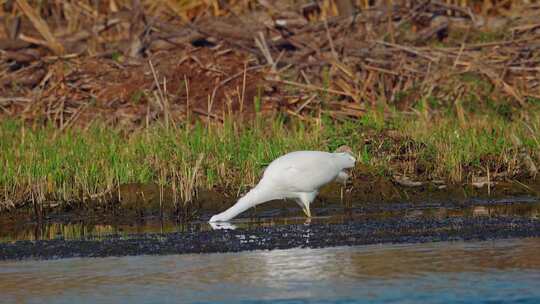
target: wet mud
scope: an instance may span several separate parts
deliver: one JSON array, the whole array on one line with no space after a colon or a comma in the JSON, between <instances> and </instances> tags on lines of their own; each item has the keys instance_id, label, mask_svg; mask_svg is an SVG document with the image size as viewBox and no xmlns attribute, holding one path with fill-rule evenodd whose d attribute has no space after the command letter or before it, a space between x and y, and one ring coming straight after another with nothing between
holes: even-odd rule
<instances>
[{"instance_id":1,"label":"wet mud","mask_svg":"<svg viewBox=\"0 0 540 304\"><path fill-rule=\"evenodd\" d=\"M231 252L251 250L265 250L301 247L313 248L391 243L410 243L467 240L484 240L526 237L540 237L540 202L534 198L526 197L521 198L490 200L471 200L460 207L434 203L432 205L416 206L409 204L390 204L375 208L350 208L328 207L316 209L318 216L309 221L301 217L278 217L284 214L274 211L260 211L256 220L244 217L230 223L212 226L204 221L209 215L201 216L201 220L187 225L181 225L166 229L163 223L151 229L128 230L119 225L107 232L101 225L101 233L92 233L86 228L85 232L71 237L65 234L59 233L53 236L32 239L16 238L0 241L0 260L15 259L52 259L76 257L101 257L112 256ZM299 210L291 210L290 212L302 212Z\"/></svg>"},{"instance_id":2,"label":"wet mud","mask_svg":"<svg viewBox=\"0 0 540 304\"><path fill-rule=\"evenodd\" d=\"M357 221L340 224L299 224L232 230L224 229L212 231L134 235L126 238L113 236L99 240L88 239L78 240L55 240L21 241L0 244L0 259L51 259L77 257L98 257L136 255L232 252L251 250L285 249L299 247L315 248L386 243L411 243L462 240L484 240L521 237L540 237L540 221L531 219L512 217L496 217L492 218L451 218L442 220L396 219Z\"/></svg>"}]
</instances>

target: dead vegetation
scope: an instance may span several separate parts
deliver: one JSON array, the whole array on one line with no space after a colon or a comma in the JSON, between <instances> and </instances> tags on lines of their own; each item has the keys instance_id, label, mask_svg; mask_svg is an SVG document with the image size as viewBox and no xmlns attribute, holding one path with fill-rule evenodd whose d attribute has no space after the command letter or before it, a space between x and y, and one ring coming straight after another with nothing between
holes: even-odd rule
<instances>
[{"instance_id":1,"label":"dead vegetation","mask_svg":"<svg viewBox=\"0 0 540 304\"><path fill-rule=\"evenodd\" d=\"M423 99L430 99L433 107L440 105L451 106L471 102L478 106L490 103L504 103L520 107L540 99L539 79L540 67L540 5L526 1L356 1L352 7L348 1L293 2L289 1L129 1L47 1L36 4L23 0L3 2L1 16L4 26L0 32L0 116L5 117L22 117L27 120L52 122L63 129L73 124L87 125L89 121L106 119L113 125L136 127L167 117L178 122L196 116L221 121L227 112L282 111L301 118L326 113L334 118L361 117L367 108L380 105L408 112ZM155 68L155 75L150 67L151 62Z\"/></svg>"}]
</instances>

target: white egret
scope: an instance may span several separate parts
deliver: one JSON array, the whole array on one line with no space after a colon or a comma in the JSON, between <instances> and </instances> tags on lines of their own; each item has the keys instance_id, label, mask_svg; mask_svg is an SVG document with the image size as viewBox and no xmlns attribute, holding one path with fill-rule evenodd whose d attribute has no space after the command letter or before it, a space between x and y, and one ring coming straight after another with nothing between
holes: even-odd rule
<instances>
[{"instance_id":1,"label":"white egret","mask_svg":"<svg viewBox=\"0 0 540 304\"><path fill-rule=\"evenodd\" d=\"M333 153L318 151L297 151L286 154L272 161L266 169L260 182L244 196L237 201L235 205L223 212L211 217L210 222L225 222L230 220L246 210L262 203L273 200L290 198L295 200L303 210L307 217L311 217L310 205L317 195L320 188L333 181L339 181L344 182L348 177L346 170L354 167L356 160L353 156L350 147L342 146Z\"/></svg>"}]
</instances>

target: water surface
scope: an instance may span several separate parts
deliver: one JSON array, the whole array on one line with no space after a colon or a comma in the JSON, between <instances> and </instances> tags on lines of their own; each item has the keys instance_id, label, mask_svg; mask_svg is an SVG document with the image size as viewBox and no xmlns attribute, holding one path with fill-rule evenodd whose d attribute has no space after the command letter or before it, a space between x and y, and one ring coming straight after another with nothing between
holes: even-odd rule
<instances>
[{"instance_id":1,"label":"water surface","mask_svg":"<svg viewBox=\"0 0 540 304\"><path fill-rule=\"evenodd\" d=\"M297 249L218 254L199 254L95 258L80 258L40 261L16 261L0 262L0 303L228 303L239 302L248 303L258 301L292 303L414 303L422 302L437 303L540 303L540 238L524 238L477 242L447 242L423 244L379 245L317 249Z\"/></svg>"}]
</instances>

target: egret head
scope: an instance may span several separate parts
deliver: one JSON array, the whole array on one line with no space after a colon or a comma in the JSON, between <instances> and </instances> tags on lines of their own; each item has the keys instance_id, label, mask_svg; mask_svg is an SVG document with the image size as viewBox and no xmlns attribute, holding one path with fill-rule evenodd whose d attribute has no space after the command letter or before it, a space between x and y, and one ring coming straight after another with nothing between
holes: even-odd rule
<instances>
[{"instance_id":1,"label":"egret head","mask_svg":"<svg viewBox=\"0 0 540 304\"><path fill-rule=\"evenodd\" d=\"M351 148L350 147L346 145L342 145L336 149L334 153L338 153L342 155L343 156L339 158L342 158L344 162L344 168L352 168L354 167L356 162L356 158L355 158Z\"/></svg>"}]
</instances>

